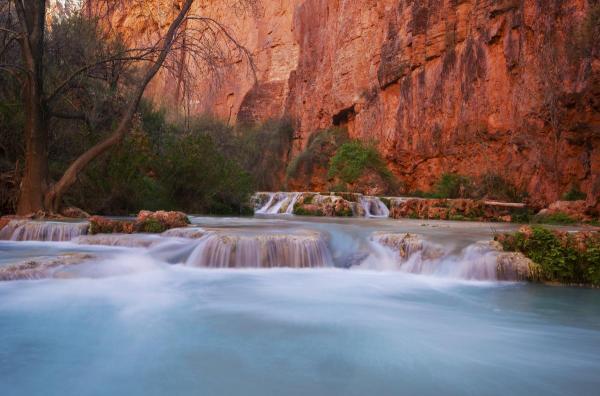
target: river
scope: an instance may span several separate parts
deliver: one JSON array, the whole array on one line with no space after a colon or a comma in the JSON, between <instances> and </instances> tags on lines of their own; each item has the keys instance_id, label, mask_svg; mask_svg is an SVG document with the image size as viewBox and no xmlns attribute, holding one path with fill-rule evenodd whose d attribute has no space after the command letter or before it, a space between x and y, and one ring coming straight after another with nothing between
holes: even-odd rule
<instances>
[{"instance_id":1,"label":"river","mask_svg":"<svg viewBox=\"0 0 600 396\"><path fill-rule=\"evenodd\" d=\"M338 219L259 216L252 218L191 217L193 226L159 235L86 236L82 223L27 223L0 242L0 270L28 261L47 263L67 257L82 257L82 264L51 265L35 279L0 282L0 386L2 395L483 395L596 395L600 386L600 299L598 290L546 286L496 280L494 253L486 244L493 232L515 229L514 225L373 218Z\"/></svg>"}]
</instances>

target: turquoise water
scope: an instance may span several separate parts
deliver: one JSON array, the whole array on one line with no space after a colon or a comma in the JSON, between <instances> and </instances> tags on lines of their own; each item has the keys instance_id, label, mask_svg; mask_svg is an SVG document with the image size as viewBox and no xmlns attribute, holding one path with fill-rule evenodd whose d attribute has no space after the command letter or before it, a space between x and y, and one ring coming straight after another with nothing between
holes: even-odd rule
<instances>
[{"instance_id":1,"label":"turquoise water","mask_svg":"<svg viewBox=\"0 0 600 396\"><path fill-rule=\"evenodd\" d=\"M76 251L104 252L102 257L76 271L76 278L0 282L0 387L2 395L443 395L597 395L600 387L600 296L599 290L538 286L519 283L481 282L380 270L322 268L318 269L204 269L169 263L143 249L78 246L53 242L0 242L0 254L5 260ZM349 244L347 238L360 237L367 227L381 228L391 225L375 223L330 224L318 221L316 225L304 224L307 229L327 229L338 250ZM457 239L476 240L488 231L456 230ZM222 220L196 219L200 225L217 227ZM443 229L433 228L431 236L445 242ZM243 221L226 227L251 227ZM298 224L281 223L281 230ZM272 228L276 224L270 221L263 226Z\"/></svg>"}]
</instances>

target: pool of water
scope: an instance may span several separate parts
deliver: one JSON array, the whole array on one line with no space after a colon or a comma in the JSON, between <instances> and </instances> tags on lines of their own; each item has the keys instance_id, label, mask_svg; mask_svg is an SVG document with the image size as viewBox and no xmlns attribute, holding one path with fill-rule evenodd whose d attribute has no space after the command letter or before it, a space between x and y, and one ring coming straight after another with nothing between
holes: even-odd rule
<instances>
[{"instance_id":1,"label":"pool of water","mask_svg":"<svg viewBox=\"0 0 600 396\"><path fill-rule=\"evenodd\" d=\"M600 386L600 298L599 290L543 286L494 280L476 281L443 274L424 275L402 272L401 267L356 265L348 269L336 268L336 257L370 246L368 239L373 232L416 232L435 245L451 246L450 255L491 236L490 224L355 219L347 220L253 218L247 219L203 218L193 218L196 227L229 235L294 234L308 232L323 234L333 265L317 268L247 268L209 269L188 265L189 249L181 248L198 241L172 237L148 247L105 246L68 242L0 242L0 267L28 258L53 257L75 252L91 253L95 258L68 270L70 277L0 282L0 387L2 395L454 395L596 395ZM370 261L386 258L375 254ZM171 249L179 252L165 258Z\"/></svg>"}]
</instances>

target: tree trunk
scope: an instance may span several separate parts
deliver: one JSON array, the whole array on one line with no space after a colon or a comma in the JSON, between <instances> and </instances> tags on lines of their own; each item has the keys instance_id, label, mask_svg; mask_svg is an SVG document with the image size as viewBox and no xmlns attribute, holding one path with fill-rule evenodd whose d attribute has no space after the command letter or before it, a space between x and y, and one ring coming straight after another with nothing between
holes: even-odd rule
<instances>
[{"instance_id":1,"label":"tree trunk","mask_svg":"<svg viewBox=\"0 0 600 396\"><path fill-rule=\"evenodd\" d=\"M39 211L44 209L43 197L48 187L48 146L47 123L44 100L43 83L43 54L46 0L30 0L23 2L16 0L15 6L23 34L21 41L23 63L27 73L24 89L24 102L26 122L24 131L26 144L24 176L21 183L17 210L17 214L23 215Z\"/></svg>"},{"instance_id":2,"label":"tree trunk","mask_svg":"<svg viewBox=\"0 0 600 396\"><path fill-rule=\"evenodd\" d=\"M91 162L96 158L120 142L124 137L131 127L131 123L134 116L137 111L140 101L146 88L149 83L160 69L171 49L176 38L176 33L184 20L194 0L186 0L178 15L169 28L164 38L160 52L154 63L148 68L139 84L134 90L131 101L120 120L116 129L109 137L90 148L75 160L69 167L58 182L45 194L44 205L49 211L58 212L64 195L72 185L76 182L78 174Z\"/></svg>"}]
</instances>

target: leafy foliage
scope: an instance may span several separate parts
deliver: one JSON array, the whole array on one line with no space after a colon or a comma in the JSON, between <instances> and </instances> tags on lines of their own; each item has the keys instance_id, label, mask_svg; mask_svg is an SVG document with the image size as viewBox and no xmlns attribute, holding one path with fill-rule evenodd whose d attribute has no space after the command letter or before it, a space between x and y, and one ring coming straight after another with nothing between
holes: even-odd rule
<instances>
[{"instance_id":1,"label":"leafy foliage","mask_svg":"<svg viewBox=\"0 0 600 396\"><path fill-rule=\"evenodd\" d=\"M585 241L583 247L570 233L559 237L557 233L542 227L532 227L531 235L521 232L504 235L500 240L505 251L520 251L540 266L542 270L543 280L567 283L583 283L600 285L600 240L598 235L589 236Z\"/></svg>"},{"instance_id":2,"label":"leafy foliage","mask_svg":"<svg viewBox=\"0 0 600 396\"><path fill-rule=\"evenodd\" d=\"M436 198L468 198L472 189L472 181L469 177L453 173L444 173L434 188Z\"/></svg>"},{"instance_id":3,"label":"leafy foliage","mask_svg":"<svg viewBox=\"0 0 600 396\"><path fill-rule=\"evenodd\" d=\"M330 159L341 145L348 141L348 135L346 130L341 128L332 128L316 132L310 136L306 149L291 161L287 169L287 178L294 178L304 176L310 176L314 171L318 167L324 168L328 166Z\"/></svg>"},{"instance_id":4,"label":"leafy foliage","mask_svg":"<svg viewBox=\"0 0 600 396\"><path fill-rule=\"evenodd\" d=\"M143 209L154 210L160 209L179 210L187 212L221 214L249 214L252 210L246 206L251 193L257 189L275 189L275 177L278 172L283 172L286 152L291 140L291 128L288 121L269 121L264 124L235 129L216 119L204 116L192 119L186 125L167 122L164 111L155 111L149 103L143 103L140 116L134 128L119 147L103 156L80 175L79 181L65 199L68 204L83 208L93 213L114 214L131 214ZM272 151L265 151L264 147L271 147Z\"/></svg>"},{"instance_id":5,"label":"leafy foliage","mask_svg":"<svg viewBox=\"0 0 600 396\"><path fill-rule=\"evenodd\" d=\"M353 183L359 179L366 171L371 170L377 173L386 179L392 179L391 173L386 167L384 162L375 146L371 144L366 144L358 140L352 140L342 144L330 161L330 165L328 174L329 178L337 178L345 183Z\"/></svg>"}]
</instances>

